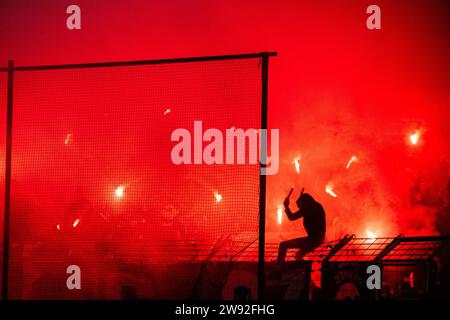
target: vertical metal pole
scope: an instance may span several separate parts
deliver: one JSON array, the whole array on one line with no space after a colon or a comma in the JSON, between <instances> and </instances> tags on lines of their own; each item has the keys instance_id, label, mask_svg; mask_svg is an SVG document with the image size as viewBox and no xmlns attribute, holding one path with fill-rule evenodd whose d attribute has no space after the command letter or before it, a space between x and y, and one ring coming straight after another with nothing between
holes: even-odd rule
<instances>
[{"instance_id":1,"label":"vertical metal pole","mask_svg":"<svg viewBox=\"0 0 450 320\"><path fill-rule=\"evenodd\" d=\"M3 263L2 286L2 300L8 300L8 279L9 265L10 233L10 200L11 178L11 166L12 144L12 121L13 113L13 85L14 63L11 59L8 63L7 109L6 126L6 148L5 171L5 182L4 205L3 237Z\"/></svg>"},{"instance_id":2,"label":"vertical metal pole","mask_svg":"<svg viewBox=\"0 0 450 320\"><path fill-rule=\"evenodd\" d=\"M258 289L257 296L259 300L264 299L265 279L265 233L266 197L266 176L260 173L260 183L259 206L259 243L258 266ZM268 96L268 71L269 53L263 53L262 56L261 66L262 70L262 106L261 129L267 129ZM267 139L264 140L266 144L265 148L260 147L260 153L262 154L263 149L267 150ZM264 157L264 163L259 164L261 167L265 167L266 160ZM260 157L260 161L262 162Z\"/></svg>"}]
</instances>

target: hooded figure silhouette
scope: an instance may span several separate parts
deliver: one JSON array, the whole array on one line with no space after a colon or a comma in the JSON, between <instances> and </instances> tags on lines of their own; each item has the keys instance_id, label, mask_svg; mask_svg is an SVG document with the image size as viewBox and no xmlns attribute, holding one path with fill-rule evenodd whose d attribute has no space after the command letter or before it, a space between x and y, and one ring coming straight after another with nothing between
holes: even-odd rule
<instances>
[{"instance_id":1,"label":"hooded figure silhouette","mask_svg":"<svg viewBox=\"0 0 450 320\"><path fill-rule=\"evenodd\" d=\"M326 223L325 212L321 204L314 199L309 193L302 193L296 202L299 211L292 213L289 207L289 196L285 199L284 204L286 214L289 220L292 221L299 219L303 217L303 224L308 236L280 242L277 261L277 265L279 269L283 266L286 254L288 249L298 248L300 251L297 257L301 259L307 254L322 244L325 238L326 230Z\"/></svg>"}]
</instances>

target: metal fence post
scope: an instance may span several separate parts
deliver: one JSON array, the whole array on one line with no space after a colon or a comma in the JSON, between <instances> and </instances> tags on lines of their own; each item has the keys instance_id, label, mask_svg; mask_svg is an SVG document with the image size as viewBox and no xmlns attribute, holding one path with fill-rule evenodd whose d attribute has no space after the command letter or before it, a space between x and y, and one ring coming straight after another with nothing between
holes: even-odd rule
<instances>
[{"instance_id":1,"label":"metal fence post","mask_svg":"<svg viewBox=\"0 0 450 320\"><path fill-rule=\"evenodd\" d=\"M6 119L6 146L5 169L5 182L4 205L3 237L3 263L2 286L2 300L8 300L8 284L9 262L10 236L10 202L11 180L11 166L12 144L13 96L13 87L14 63L11 59L8 63L7 110Z\"/></svg>"},{"instance_id":2,"label":"metal fence post","mask_svg":"<svg viewBox=\"0 0 450 320\"><path fill-rule=\"evenodd\" d=\"M259 207L259 240L258 269L258 283L257 296L259 300L264 299L265 279L265 226L266 212L265 214L266 206L266 176L260 173L260 184ZM262 99L261 130L267 129L268 98L268 71L269 53L263 53L261 58L262 86ZM262 137L260 142L265 143L264 149L261 145L260 147L260 153L261 169L266 166L265 152L267 151L267 132L264 140Z\"/></svg>"}]
</instances>

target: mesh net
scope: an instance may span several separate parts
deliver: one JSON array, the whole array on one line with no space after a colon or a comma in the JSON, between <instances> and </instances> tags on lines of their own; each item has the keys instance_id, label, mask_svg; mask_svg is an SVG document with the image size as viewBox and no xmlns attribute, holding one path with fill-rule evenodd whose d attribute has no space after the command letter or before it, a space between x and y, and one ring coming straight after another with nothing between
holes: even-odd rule
<instances>
[{"instance_id":1,"label":"mesh net","mask_svg":"<svg viewBox=\"0 0 450 320\"><path fill-rule=\"evenodd\" d=\"M259 128L261 119L261 67L259 58L111 67L30 71L16 71L14 81L14 103L11 217L10 297L19 299L40 298L120 298L128 295L140 298L186 298L196 290L197 281L206 271L208 278L222 278L230 260L258 240L259 194L259 166L250 164L240 165L175 165L171 160L171 152L176 142L171 142L171 133L178 128L188 129L194 141L193 121L202 120L203 129L216 128L224 132L230 128ZM71 264L81 268L82 290L68 290L66 286L66 269Z\"/></svg>"}]
</instances>

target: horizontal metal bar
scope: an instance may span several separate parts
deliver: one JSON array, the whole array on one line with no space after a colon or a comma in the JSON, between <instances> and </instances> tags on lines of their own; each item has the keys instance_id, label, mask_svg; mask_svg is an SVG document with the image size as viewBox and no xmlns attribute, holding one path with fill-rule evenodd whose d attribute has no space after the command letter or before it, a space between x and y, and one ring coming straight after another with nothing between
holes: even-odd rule
<instances>
[{"instance_id":1,"label":"horizontal metal bar","mask_svg":"<svg viewBox=\"0 0 450 320\"><path fill-rule=\"evenodd\" d=\"M277 52L263 52L259 53L241 54L196 57L178 58L167 59L145 60L128 61L110 62L87 63L77 64L48 65L32 66L21 66L15 67L15 71L27 71L46 70L69 69L87 68L106 67L134 66L141 65L163 64L178 63L203 62L206 61L231 60L241 59L260 58L267 56L276 56Z\"/></svg>"},{"instance_id":2,"label":"horizontal metal bar","mask_svg":"<svg viewBox=\"0 0 450 320\"><path fill-rule=\"evenodd\" d=\"M435 241L439 241L444 242L448 240L449 238L450 237L442 236L419 236L415 237L403 237L401 241L402 242L418 242Z\"/></svg>"},{"instance_id":3,"label":"horizontal metal bar","mask_svg":"<svg viewBox=\"0 0 450 320\"><path fill-rule=\"evenodd\" d=\"M408 266L415 265L419 263L421 264L423 263L427 263L431 260L428 258L424 258L426 259L414 259L408 260L396 259L382 260L378 262L384 266Z\"/></svg>"}]
</instances>

